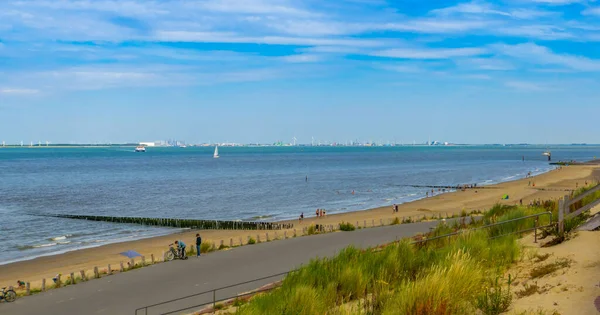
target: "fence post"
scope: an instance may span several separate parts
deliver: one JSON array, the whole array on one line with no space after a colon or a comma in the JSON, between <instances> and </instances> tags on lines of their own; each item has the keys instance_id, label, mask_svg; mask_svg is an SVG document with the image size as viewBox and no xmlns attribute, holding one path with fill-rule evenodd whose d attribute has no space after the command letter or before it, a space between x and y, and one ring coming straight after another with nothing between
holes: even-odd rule
<instances>
[{"instance_id":1,"label":"fence post","mask_svg":"<svg viewBox=\"0 0 600 315\"><path fill-rule=\"evenodd\" d=\"M260 234L255 235L257 236L257 240L256 238L257 243L260 243Z\"/></svg>"},{"instance_id":2,"label":"fence post","mask_svg":"<svg viewBox=\"0 0 600 315\"><path fill-rule=\"evenodd\" d=\"M287 239L287 231L284 231L284 239Z\"/></svg>"},{"instance_id":3,"label":"fence post","mask_svg":"<svg viewBox=\"0 0 600 315\"><path fill-rule=\"evenodd\" d=\"M564 198L560 198L562 199L559 199L558 212L558 226L559 234L561 237L564 233L564 215L563 210L564 212L564 206L565 202Z\"/></svg>"},{"instance_id":4,"label":"fence post","mask_svg":"<svg viewBox=\"0 0 600 315\"><path fill-rule=\"evenodd\" d=\"M145 256L142 256L141 258L142 262L142 266L145 266L146 262L145 264Z\"/></svg>"},{"instance_id":5,"label":"fence post","mask_svg":"<svg viewBox=\"0 0 600 315\"><path fill-rule=\"evenodd\" d=\"M56 285L54 286L58 287L61 287L61 274L58 274L57 276Z\"/></svg>"},{"instance_id":6,"label":"fence post","mask_svg":"<svg viewBox=\"0 0 600 315\"><path fill-rule=\"evenodd\" d=\"M131 268L134 268L135 267L135 263L134 258L133 259L132 257L130 262Z\"/></svg>"},{"instance_id":7,"label":"fence post","mask_svg":"<svg viewBox=\"0 0 600 315\"><path fill-rule=\"evenodd\" d=\"M153 254L151 254L151 263L154 264L155 263L155 259Z\"/></svg>"},{"instance_id":8,"label":"fence post","mask_svg":"<svg viewBox=\"0 0 600 315\"><path fill-rule=\"evenodd\" d=\"M71 281L71 285L75 284L75 280L74 273L72 272L70 273Z\"/></svg>"},{"instance_id":9,"label":"fence post","mask_svg":"<svg viewBox=\"0 0 600 315\"><path fill-rule=\"evenodd\" d=\"M248 244L250 241L251 236L247 236L247 238Z\"/></svg>"},{"instance_id":10,"label":"fence post","mask_svg":"<svg viewBox=\"0 0 600 315\"><path fill-rule=\"evenodd\" d=\"M80 274L81 274L82 281L86 281L87 280L86 277L85 272L84 270L80 270Z\"/></svg>"},{"instance_id":11,"label":"fence post","mask_svg":"<svg viewBox=\"0 0 600 315\"><path fill-rule=\"evenodd\" d=\"M95 278L99 278L100 276L99 277L98 267L95 266L94 269L94 276Z\"/></svg>"},{"instance_id":12,"label":"fence post","mask_svg":"<svg viewBox=\"0 0 600 315\"><path fill-rule=\"evenodd\" d=\"M42 280L42 286L41 288L42 292L46 291L46 280L44 277Z\"/></svg>"},{"instance_id":13,"label":"fence post","mask_svg":"<svg viewBox=\"0 0 600 315\"><path fill-rule=\"evenodd\" d=\"M359 228L360 227L359 222L358 220L356 223L356 228Z\"/></svg>"},{"instance_id":14,"label":"fence post","mask_svg":"<svg viewBox=\"0 0 600 315\"><path fill-rule=\"evenodd\" d=\"M534 243L537 243L537 230L538 222L538 218L536 218L534 222Z\"/></svg>"},{"instance_id":15,"label":"fence post","mask_svg":"<svg viewBox=\"0 0 600 315\"><path fill-rule=\"evenodd\" d=\"M270 241L269 237L269 233L267 231L266 234L266 241L269 242Z\"/></svg>"},{"instance_id":16,"label":"fence post","mask_svg":"<svg viewBox=\"0 0 600 315\"><path fill-rule=\"evenodd\" d=\"M274 234L274 240L278 240L279 236L278 238L278 232L276 231L274 232L275 236Z\"/></svg>"},{"instance_id":17,"label":"fence post","mask_svg":"<svg viewBox=\"0 0 600 315\"><path fill-rule=\"evenodd\" d=\"M111 264L108 264L107 269L107 273L108 275L112 275L112 273Z\"/></svg>"},{"instance_id":18,"label":"fence post","mask_svg":"<svg viewBox=\"0 0 600 315\"><path fill-rule=\"evenodd\" d=\"M224 240L220 240L220 248L224 248Z\"/></svg>"},{"instance_id":19,"label":"fence post","mask_svg":"<svg viewBox=\"0 0 600 315\"><path fill-rule=\"evenodd\" d=\"M243 240L241 236L239 237L240 245L241 247L243 244Z\"/></svg>"},{"instance_id":20,"label":"fence post","mask_svg":"<svg viewBox=\"0 0 600 315\"><path fill-rule=\"evenodd\" d=\"M121 260L120 265L120 272L123 272L124 270L123 262Z\"/></svg>"},{"instance_id":21,"label":"fence post","mask_svg":"<svg viewBox=\"0 0 600 315\"><path fill-rule=\"evenodd\" d=\"M230 247L233 247L233 238L230 238Z\"/></svg>"},{"instance_id":22,"label":"fence post","mask_svg":"<svg viewBox=\"0 0 600 315\"><path fill-rule=\"evenodd\" d=\"M28 297L31 293L30 292L30 284L28 281L26 284L26 294Z\"/></svg>"}]
</instances>

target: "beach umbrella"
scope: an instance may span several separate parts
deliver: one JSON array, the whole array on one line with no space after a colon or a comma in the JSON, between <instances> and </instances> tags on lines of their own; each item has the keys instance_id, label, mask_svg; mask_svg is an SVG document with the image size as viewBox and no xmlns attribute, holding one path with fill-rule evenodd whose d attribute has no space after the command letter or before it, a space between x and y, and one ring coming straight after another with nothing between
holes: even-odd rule
<instances>
[{"instance_id":1,"label":"beach umbrella","mask_svg":"<svg viewBox=\"0 0 600 315\"><path fill-rule=\"evenodd\" d=\"M129 250L121 253L120 254L129 258L139 257L143 256L137 252L132 250Z\"/></svg>"}]
</instances>

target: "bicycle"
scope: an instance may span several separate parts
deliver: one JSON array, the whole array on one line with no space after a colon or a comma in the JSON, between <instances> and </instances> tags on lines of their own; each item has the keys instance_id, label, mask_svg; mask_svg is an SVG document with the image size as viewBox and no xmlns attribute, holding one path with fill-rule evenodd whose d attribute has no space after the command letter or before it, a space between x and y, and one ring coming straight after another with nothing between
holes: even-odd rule
<instances>
[{"instance_id":1,"label":"bicycle","mask_svg":"<svg viewBox=\"0 0 600 315\"><path fill-rule=\"evenodd\" d=\"M169 249L168 251L164 253L164 261L171 261L175 259L186 260L188 259L186 253L182 253L178 250L174 248L173 244L169 244Z\"/></svg>"},{"instance_id":2,"label":"bicycle","mask_svg":"<svg viewBox=\"0 0 600 315\"><path fill-rule=\"evenodd\" d=\"M3 287L0 293L0 301L3 300L4 300L7 302L12 302L16 300L17 296L16 292L14 290L10 289L6 290L6 287Z\"/></svg>"}]
</instances>

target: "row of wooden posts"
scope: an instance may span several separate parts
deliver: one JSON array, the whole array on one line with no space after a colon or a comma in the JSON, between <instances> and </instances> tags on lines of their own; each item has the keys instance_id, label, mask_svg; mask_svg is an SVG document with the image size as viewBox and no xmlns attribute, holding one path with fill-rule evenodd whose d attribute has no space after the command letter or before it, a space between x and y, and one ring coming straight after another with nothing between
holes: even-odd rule
<instances>
[{"instance_id":1,"label":"row of wooden posts","mask_svg":"<svg viewBox=\"0 0 600 315\"><path fill-rule=\"evenodd\" d=\"M339 229L339 225L324 225L316 224L316 230L320 232L333 232ZM256 242L267 241L271 241L270 235L266 231L264 239L261 240L261 234L256 234ZM286 239L291 236L293 237L297 237L297 229L292 229L292 235L288 236L288 230L283 230L283 238ZM93 269L93 278L100 278L102 275L96 265ZM84 270L80 270L81 281L88 281L89 279ZM132 269L137 265L133 257L129 262L127 269ZM25 286L26 296L31 294L30 282L26 282ZM107 264L106 275L113 275L113 270L111 264ZM63 285L60 273L56 280L56 287L64 286ZM71 272L69 285L75 284L75 273ZM155 258L154 254L150 254L150 264L154 264L158 262ZM120 261L119 272L124 272L126 269L124 263ZM44 278L41 285L41 291L46 291L46 279ZM146 266L146 261L145 256L141 256L141 266ZM308 234L308 227L304 227L302 231L302 235ZM234 247L234 239L230 238L229 243L229 247ZM276 230L274 233L274 240L279 239L279 234ZM243 238L239 236L239 244L240 246L244 245ZM225 244L224 240L220 240L220 248L224 248ZM250 234L247 238L246 245L250 242L251 237ZM380 218L380 225L384 226L384 220ZM363 226L367 228L367 220L364 220ZM371 226L375 227L375 220L372 220ZM359 221L357 221L355 226L359 227ZM391 223L391 219L388 219L387 223Z\"/></svg>"},{"instance_id":2,"label":"row of wooden posts","mask_svg":"<svg viewBox=\"0 0 600 315\"><path fill-rule=\"evenodd\" d=\"M74 219L109 222L116 223L137 224L151 226L156 226L180 228L207 229L230 230L274 230L289 229L295 226L291 223L261 222L227 221L213 220L178 219L170 218L154 218L132 217L99 216L83 215L54 214L43 214L40 216Z\"/></svg>"}]
</instances>

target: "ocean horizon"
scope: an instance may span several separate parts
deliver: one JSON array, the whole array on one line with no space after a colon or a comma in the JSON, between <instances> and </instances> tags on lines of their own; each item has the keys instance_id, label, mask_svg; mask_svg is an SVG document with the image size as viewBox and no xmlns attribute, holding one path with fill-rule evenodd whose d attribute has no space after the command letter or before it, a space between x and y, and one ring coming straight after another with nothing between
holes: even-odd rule
<instances>
[{"instance_id":1,"label":"ocean horizon","mask_svg":"<svg viewBox=\"0 0 600 315\"><path fill-rule=\"evenodd\" d=\"M343 147L292 146L288 147L220 147L220 159L212 159L213 147L149 147L145 153L135 153L132 148L122 147L94 148L48 148L36 151L25 147L0 150L0 228L4 237L4 245L0 250L0 264L113 243L174 233L177 229L65 219L39 216L45 214L66 214L159 217L213 220L231 220L276 221L296 218L302 213L309 217L318 208L326 209L328 214L342 213L408 202L423 198L428 189L409 185L443 185L452 186L466 184L487 185L524 178L530 171L533 176L554 169L542 154L548 148L544 146L425 146ZM551 146L553 160L590 160L599 154L600 146Z\"/></svg>"}]
</instances>

